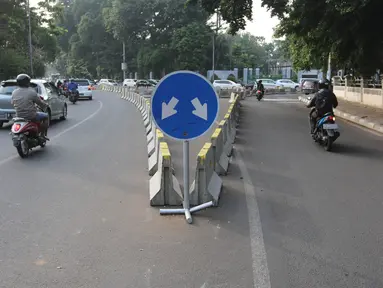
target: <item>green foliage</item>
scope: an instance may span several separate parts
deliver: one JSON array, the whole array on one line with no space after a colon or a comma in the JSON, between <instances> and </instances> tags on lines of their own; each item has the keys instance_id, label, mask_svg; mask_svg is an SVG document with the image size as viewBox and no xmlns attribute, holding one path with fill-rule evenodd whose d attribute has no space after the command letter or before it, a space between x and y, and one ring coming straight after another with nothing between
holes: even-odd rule
<instances>
[{"instance_id":1,"label":"green foliage","mask_svg":"<svg viewBox=\"0 0 383 288\"><path fill-rule=\"evenodd\" d=\"M0 78L6 79L14 77L18 74L24 72L30 73L29 60L29 51L27 38L28 32L28 26L26 25L27 13L27 2L24 0L9 0L0 2ZM58 6L51 0L46 0L40 2L37 8L31 7L31 23L33 56L34 76L39 77L43 76L45 72L45 64L54 61L58 52L57 41L56 36L63 34L64 30L54 25L53 19L59 16L60 10Z\"/></svg>"},{"instance_id":2,"label":"green foliage","mask_svg":"<svg viewBox=\"0 0 383 288\"><path fill-rule=\"evenodd\" d=\"M323 67L330 52L332 56L333 63L340 68L351 68L363 75L369 75L379 69L383 70L383 34L379 31L381 24L381 11L383 11L383 1L377 0L355 0L351 1L329 0L296 0L292 1L286 0L262 0L262 5L271 11L272 16L277 16L281 21L276 35L288 37L288 51L293 61L295 68L299 69L318 68ZM235 33L245 28L245 19L251 20L253 0L187 0L187 3L202 3L203 8L211 15L219 11L223 18L230 26L230 33Z\"/></svg>"},{"instance_id":3,"label":"green foliage","mask_svg":"<svg viewBox=\"0 0 383 288\"><path fill-rule=\"evenodd\" d=\"M239 31L245 29L246 24L246 20L252 20L252 12L253 0L191 0L186 1L189 5L192 4L201 3L203 8L211 15L219 11L220 15L222 15L222 19L228 23L230 28L228 32L233 35Z\"/></svg>"},{"instance_id":4,"label":"green foliage","mask_svg":"<svg viewBox=\"0 0 383 288\"><path fill-rule=\"evenodd\" d=\"M295 67L321 67L326 66L327 59L330 52L332 52L334 64L341 68L353 68L363 75L370 75L375 72L377 68L383 68L383 37L382 33L376 33L376 29L380 26L380 19L383 6L383 1L367 0L344 1L332 0L322 0L314 1L298 0L289 2L280 0L263 0L263 3L282 19L276 34L287 36L290 42L290 50Z\"/></svg>"},{"instance_id":5,"label":"green foliage","mask_svg":"<svg viewBox=\"0 0 383 288\"><path fill-rule=\"evenodd\" d=\"M228 80L235 82L237 82L237 80L234 75L230 74L227 79Z\"/></svg>"}]
</instances>

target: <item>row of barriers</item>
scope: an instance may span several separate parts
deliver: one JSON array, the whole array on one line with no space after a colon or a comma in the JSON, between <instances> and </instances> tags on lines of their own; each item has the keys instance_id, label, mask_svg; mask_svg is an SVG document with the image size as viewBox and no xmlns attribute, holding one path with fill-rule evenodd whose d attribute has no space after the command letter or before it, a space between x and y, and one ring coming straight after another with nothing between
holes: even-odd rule
<instances>
[{"instance_id":1,"label":"row of barriers","mask_svg":"<svg viewBox=\"0 0 383 288\"><path fill-rule=\"evenodd\" d=\"M221 176L226 175L228 171L230 159L232 155L233 145L235 141L237 126L239 122L240 100L247 95L239 91L230 93L230 106L223 120L220 121L218 128L216 128L209 142L204 144L197 157L197 164L195 174L195 178L190 188L190 204L194 206L213 201L214 205L218 204L219 199L223 183ZM148 165L148 173L151 177L149 182L150 206L181 206L183 201L183 196L180 185L173 172L172 158L168 145L162 132L156 128L150 114L150 100L139 94L135 91L125 87L113 86L99 86L99 90L114 92L120 94L121 98L130 102L135 105L141 114L146 131L147 143Z\"/></svg>"},{"instance_id":2,"label":"row of barriers","mask_svg":"<svg viewBox=\"0 0 383 288\"><path fill-rule=\"evenodd\" d=\"M230 98L233 93L240 95L241 100L246 97L254 96L256 91L242 87L228 88L230 87L224 88L220 88L216 87L215 89L217 94L220 98ZM131 91L133 91L141 95L146 98L150 98L154 90L154 87L129 87L107 86L111 89L117 90L121 89L125 89ZM266 88L264 93L269 95L276 94L296 93L300 91L293 88L277 88L279 89Z\"/></svg>"}]
</instances>

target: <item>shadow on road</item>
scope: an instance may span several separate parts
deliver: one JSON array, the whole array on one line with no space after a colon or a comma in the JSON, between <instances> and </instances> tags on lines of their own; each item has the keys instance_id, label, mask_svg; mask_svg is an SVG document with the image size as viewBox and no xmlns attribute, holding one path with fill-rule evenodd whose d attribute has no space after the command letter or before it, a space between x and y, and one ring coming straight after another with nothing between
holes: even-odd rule
<instances>
[{"instance_id":1,"label":"shadow on road","mask_svg":"<svg viewBox=\"0 0 383 288\"><path fill-rule=\"evenodd\" d=\"M362 157L372 159L382 159L383 155L383 150L371 148L364 146L352 144L344 144L334 143L332 150L332 152L344 155L346 155L358 157Z\"/></svg>"}]
</instances>

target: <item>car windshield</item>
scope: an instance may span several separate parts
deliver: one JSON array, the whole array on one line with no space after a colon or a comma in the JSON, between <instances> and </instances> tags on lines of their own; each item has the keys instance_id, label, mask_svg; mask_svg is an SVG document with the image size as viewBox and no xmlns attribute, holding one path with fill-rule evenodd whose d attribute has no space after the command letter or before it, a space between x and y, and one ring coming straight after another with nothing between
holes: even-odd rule
<instances>
[{"instance_id":1,"label":"car windshield","mask_svg":"<svg viewBox=\"0 0 383 288\"><path fill-rule=\"evenodd\" d=\"M78 85L79 86L89 86L89 82L86 80L75 80L75 81Z\"/></svg>"},{"instance_id":2,"label":"car windshield","mask_svg":"<svg viewBox=\"0 0 383 288\"><path fill-rule=\"evenodd\" d=\"M12 92L18 88L18 87L16 83L16 82L9 81L11 82L3 82L0 86L0 94L5 95L12 95ZM37 85L33 83L31 83L31 87L36 89L37 92Z\"/></svg>"},{"instance_id":3,"label":"car windshield","mask_svg":"<svg viewBox=\"0 0 383 288\"><path fill-rule=\"evenodd\" d=\"M0 87L0 94L7 95L12 95L12 92L19 87L14 83L3 83Z\"/></svg>"}]
</instances>

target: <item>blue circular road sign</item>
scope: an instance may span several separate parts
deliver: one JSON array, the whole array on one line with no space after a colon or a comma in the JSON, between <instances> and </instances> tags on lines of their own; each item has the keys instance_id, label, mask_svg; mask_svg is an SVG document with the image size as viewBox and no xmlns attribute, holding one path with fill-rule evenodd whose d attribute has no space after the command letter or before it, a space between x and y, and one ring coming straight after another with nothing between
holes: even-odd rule
<instances>
[{"instance_id":1,"label":"blue circular road sign","mask_svg":"<svg viewBox=\"0 0 383 288\"><path fill-rule=\"evenodd\" d=\"M158 84L152 96L151 108L153 120L158 128L166 135L178 140L190 140L199 137L209 130L217 118L219 109L219 99L212 84L200 74L189 71L178 71L166 75Z\"/></svg>"}]
</instances>

